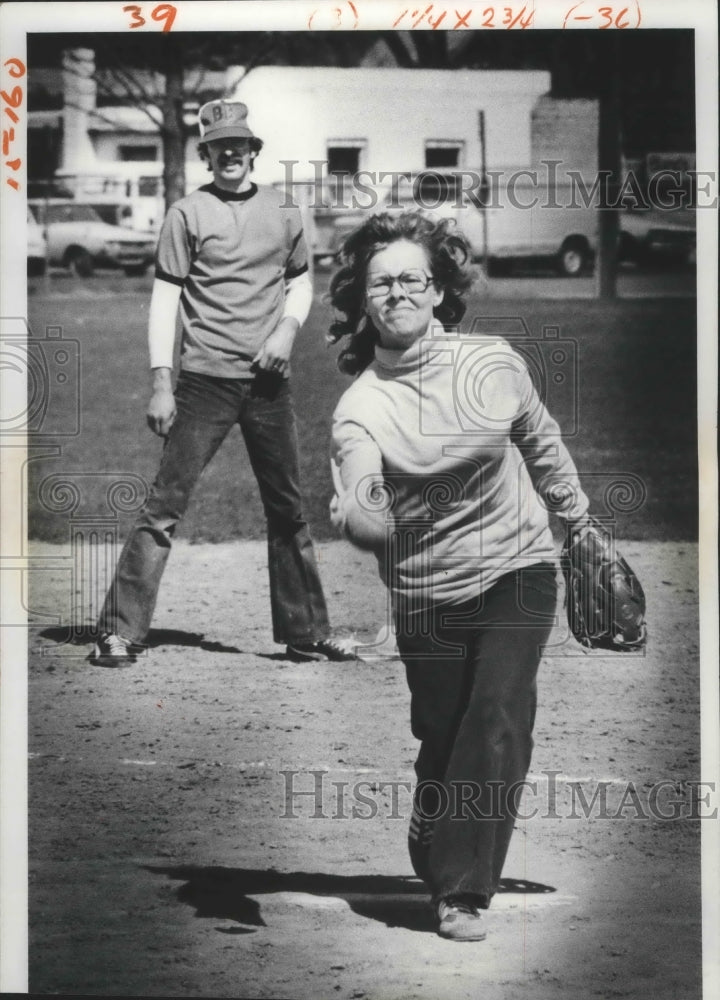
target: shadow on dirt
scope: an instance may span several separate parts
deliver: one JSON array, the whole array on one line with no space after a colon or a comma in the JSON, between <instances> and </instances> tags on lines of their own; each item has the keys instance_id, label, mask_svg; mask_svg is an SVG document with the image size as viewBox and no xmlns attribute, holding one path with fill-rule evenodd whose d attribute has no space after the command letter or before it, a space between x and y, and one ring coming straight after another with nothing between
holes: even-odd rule
<instances>
[{"instance_id":1,"label":"shadow on dirt","mask_svg":"<svg viewBox=\"0 0 720 1000\"><path fill-rule=\"evenodd\" d=\"M249 649L206 639L203 633L193 633L177 629L150 629L145 644L133 646L133 651L138 658L150 650L166 646L200 649L205 652L240 654L249 654L284 665L294 663L284 650L271 653L259 652L255 649ZM100 639L97 627L88 625L78 627L66 626L56 626L43 628L38 634L39 638L45 639L59 646L92 646ZM48 647L43 652L45 656L53 651Z\"/></svg>"},{"instance_id":2,"label":"shadow on dirt","mask_svg":"<svg viewBox=\"0 0 720 1000\"><path fill-rule=\"evenodd\" d=\"M176 629L150 629L146 642L138 650L155 648L167 645L196 648L211 652L232 653L236 654L244 652L240 648L204 639L204 634L188 632ZM46 628L39 633L40 637L62 645L66 644L79 645L94 644L98 639L98 630L91 626L72 628L67 626Z\"/></svg>"},{"instance_id":3,"label":"shadow on dirt","mask_svg":"<svg viewBox=\"0 0 720 1000\"><path fill-rule=\"evenodd\" d=\"M143 866L147 871L185 882L177 891L178 900L195 908L197 917L234 920L250 927L268 926L262 916L259 901L249 897L280 893L293 893L323 897L334 897L345 901L356 914L382 922L389 927L399 927L422 932L435 932L437 922L430 904L430 896L424 884L414 877L373 875L345 876L315 873L212 867L205 868L188 866L167 867ZM529 881L506 878L501 880L498 893L553 893L553 887ZM232 933L243 933L239 927Z\"/></svg>"}]
</instances>

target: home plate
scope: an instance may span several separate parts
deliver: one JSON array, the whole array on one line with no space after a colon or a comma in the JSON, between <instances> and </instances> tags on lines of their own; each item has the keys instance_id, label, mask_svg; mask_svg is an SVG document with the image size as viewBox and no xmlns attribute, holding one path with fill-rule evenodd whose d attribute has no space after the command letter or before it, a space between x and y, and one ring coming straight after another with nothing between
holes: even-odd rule
<instances>
[{"instance_id":1,"label":"home plate","mask_svg":"<svg viewBox=\"0 0 720 1000\"><path fill-rule=\"evenodd\" d=\"M313 910L327 910L340 911L359 903L368 903L378 907L385 907L415 909L419 906L430 905L430 894L388 893L345 893L341 896L328 896L299 892L278 892L264 895L259 900L264 909L269 903L273 909L288 907L297 907ZM502 888L492 899L491 909L495 911L525 910L568 905L577 901L577 897L553 892L537 893L502 892Z\"/></svg>"},{"instance_id":2,"label":"home plate","mask_svg":"<svg viewBox=\"0 0 720 1000\"><path fill-rule=\"evenodd\" d=\"M259 897L263 907L272 899L273 902L288 906L295 906L308 909L327 910L340 910L348 908L348 902L343 898L336 896L322 896L299 892L278 892Z\"/></svg>"},{"instance_id":3,"label":"home plate","mask_svg":"<svg viewBox=\"0 0 720 1000\"><path fill-rule=\"evenodd\" d=\"M492 911L502 911L540 909L550 906L558 906L569 905L577 901L577 897L553 892L547 893L529 893L525 894L514 892L505 892L501 890L493 898L491 905Z\"/></svg>"}]
</instances>

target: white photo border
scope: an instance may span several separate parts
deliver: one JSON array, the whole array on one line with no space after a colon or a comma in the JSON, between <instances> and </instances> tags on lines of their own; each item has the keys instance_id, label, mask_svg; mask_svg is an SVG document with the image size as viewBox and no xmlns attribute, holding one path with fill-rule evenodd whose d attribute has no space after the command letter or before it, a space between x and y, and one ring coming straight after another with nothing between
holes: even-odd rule
<instances>
[{"instance_id":1,"label":"white photo border","mask_svg":"<svg viewBox=\"0 0 720 1000\"><path fill-rule=\"evenodd\" d=\"M716 4L704 0L628 0L643 11L639 30L690 28L695 30L696 76L697 170L709 180L709 208L697 211L698 267L698 413L700 498L701 778L717 790L720 779L720 753L718 680L717 449L717 285L718 69ZM27 650L25 629L12 624L22 620L26 579L25 513L22 507L25 440L3 440L0 457L2 467L0 573L2 620L2 697L0 701L0 882L0 990L27 992L27 922L18 915L27 913ZM286 30L390 30L409 5L401 0L312 0L229 2L194 2L178 0L175 31ZM8 60L19 59L25 66L28 33L128 32L130 28L129 5L119 2L71 3L4 3L0 11L0 67L3 87L24 82L8 76ZM0 317L27 318L25 167L27 144L24 116L14 130L13 153L23 165L10 171L3 159L0 192ZM706 820L702 828L704 988L707 997L720 993L717 943L720 932L720 820ZM573 3L554 0L535 0L532 30L560 28ZM470 3L459 5L441 0L435 10L484 6ZM570 30L593 30L576 22ZM18 192L7 181L14 178L21 185ZM12 391L18 391L17 374L12 377ZM3 370L0 374L6 389L10 385ZM158 24L148 24L147 30L162 30ZM139 4L137 10L153 8L153 4ZM413 30L433 30L426 23ZM409 26L402 20L397 31Z\"/></svg>"}]
</instances>

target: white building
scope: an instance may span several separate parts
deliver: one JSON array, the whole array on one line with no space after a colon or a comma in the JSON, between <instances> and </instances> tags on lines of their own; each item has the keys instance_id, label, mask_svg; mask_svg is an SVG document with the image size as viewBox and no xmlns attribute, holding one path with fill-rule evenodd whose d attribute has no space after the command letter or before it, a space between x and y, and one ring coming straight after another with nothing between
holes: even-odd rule
<instances>
[{"instance_id":1,"label":"white building","mask_svg":"<svg viewBox=\"0 0 720 1000\"><path fill-rule=\"evenodd\" d=\"M333 251L338 238L335 216L347 206L346 187L353 208L367 208L369 203L352 199L363 183L378 205L399 182L397 177L429 171L468 171L477 185L484 170L511 177L514 172L537 171L546 157L561 162L557 181L567 168L593 178L597 169L597 103L592 101L557 101L550 97L551 75L545 70L450 70L367 67L352 68L263 66L243 75L242 67L230 67L214 81L220 93L248 104L250 125L265 145L256 162L254 178L260 183L291 187L304 215L307 234L318 255ZM82 197L111 202L121 199L130 203L135 225L156 229L164 213L162 186L162 143L156 123L160 110L118 105L97 107L92 50L75 50L64 55L69 67L63 73L62 135L60 165L55 176ZM196 110L186 106L185 119L191 130L185 146L187 191L209 180L206 166L197 158Z\"/></svg>"},{"instance_id":2,"label":"white building","mask_svg":"<svg viewBox=\"0 0 720 1000\"><path fill-rule=\"evenodd\" d=\"M330 175L343 172L420 171L429 168L448 169L478 169L482 163L481 116L484 128L486 165L492 169L514 169L528 167L532 160L531 115L538 98L550 90L550 72L539 71L431 70L389 68L257 67L241 80L232 97L248 104L250 125L266 145L256 164L256 178L263 183L276 183L287 180L287 168L282 161L293 161L293 180L314 180L320 168L313 161L321 162Z\"/></svg>"}]
</instances>

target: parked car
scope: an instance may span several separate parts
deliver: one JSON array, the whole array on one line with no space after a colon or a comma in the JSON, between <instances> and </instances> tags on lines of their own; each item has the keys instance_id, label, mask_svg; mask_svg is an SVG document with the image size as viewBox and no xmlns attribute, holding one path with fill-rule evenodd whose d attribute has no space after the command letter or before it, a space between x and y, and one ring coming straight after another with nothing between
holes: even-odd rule
<instances>
[{"instance_id":1,"label":"parked car","mask_svg":"<svg viewBox=\"0 0 720 1000\"><path fill-rule=\"evenodd\" d=\"M63 266L84 277L92 275L95 266L121 268L129 275L143 274L153 261L156 241L153 233L133 230L104 222L92 206L72 200L57 199L39 200L29 200L29 205L39 225L45 231L48 247L48 263Z\"/></svg>"},{"instance_id":2,"label":"parked car","mask_svg":"<svg viewBox=\"0 0 720 1000\"><path fill-rule=\"evenodd\" d=\"M637 209L622 213L620 220L619 260L646 267L669 265L696 266L696 231L694 213L688 210Z\"/></svg>"},{"instance_id":3,"label":"parked car","mask_svg":"<svg viewBox=\"0 0 720 1000\"><path fill-rule=\"evenodd\" d=\"M27 275L32 276L44 275L47 264L47 246L42 229L28 206L27 211Z\"/></svg>"}]
</instances>

